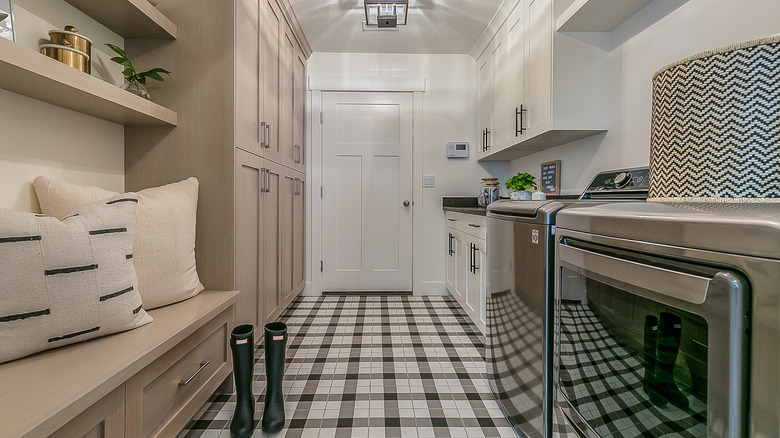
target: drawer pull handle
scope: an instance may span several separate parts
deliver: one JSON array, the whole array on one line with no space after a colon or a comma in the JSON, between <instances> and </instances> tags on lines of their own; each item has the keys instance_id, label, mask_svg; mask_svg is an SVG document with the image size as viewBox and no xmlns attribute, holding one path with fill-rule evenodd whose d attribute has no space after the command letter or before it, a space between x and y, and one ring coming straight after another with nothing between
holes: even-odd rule
<instances>
[{"instance_id":1,"label":"drawer pull handle","mask_svg":"<svg viewBox=\"0 0 780 438\"><path fill-rule=\"evenodd\" d=\"M453 222L457 221L456 219L448 218L447 219L447 220Z\"/></svg>"},{"instance_id":2,"label":"drawer pull handle","mask_svg":"<svg viewBox=\"0 0 780 438\"><path fill-rule=\"evenodd\" d=\"M475 224L470 224L472 223L468 224L470 227L479 228L482 226Z\"/></svg>"},{"instance_id":3,"label":"drawer pull handle","mask_svg":"<svg viewBox=\"0 0 780 438\"><path fill-rule=\"evenodd\" d=\"M185 381L181 381L179 382L179 386L185 386L187 385L202 371L210 364L210 361L206 361L206 362L201 364L200 368L191 376Z\"/></svg>"}]
</instances>

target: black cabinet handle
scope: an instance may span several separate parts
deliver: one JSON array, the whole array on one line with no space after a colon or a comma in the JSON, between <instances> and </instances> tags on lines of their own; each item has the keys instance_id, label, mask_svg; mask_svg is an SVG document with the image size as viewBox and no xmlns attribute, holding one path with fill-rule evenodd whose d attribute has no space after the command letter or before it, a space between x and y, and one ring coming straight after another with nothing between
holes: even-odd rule
<instances>
[{"instance_id":1,"label":"black cabinet handle","mask_svg":"<svg viewBox=\"0 0 780 438\"><path fill-rule=\"evenodd\" d=\"M476 264L478 254L479 250L476 246L477 245L472 245L472 249L473 253L472 257L473 261L473 273L476 274L476 271L480 269Z\"/></svg>"},{"instance_id":2,"label":"black cabinet handle","mask_svg":"<svg viewBox=\"0 0 780 438\"><path fill-rule=\"evenodd\" d=\"M451 258L453 255L453 247L452 243L453 235L450 233L448 233L448 253Z\"/></svg>"},{"instance_id":3,"label":"black cabinet handle","mask_svg":"<svg viewBox=\"0 0 780 438\"><path fill-rule=\"evenodd\" d=\"M516 122L516 134L515 132L516 137L522 134L526 131L523 120L523 114L527 111L521 103L520 109L516 108L515 120ZM518 118L519 120L519 128L518 125Z\"/></svg>"},{"instance_id":4,"label":"black cabinet handle","mask_svg":"<svg viewBox=\"0 0 780 438\"><path fill-rule=\"evenodd\" d=\"M490 146L489 141L490 129L489 131L486 127L485 142L485 151L489 150Z\"/></svg>"},{"instance_id":5,"label":"black cabinet handle","mask_svg":"<svg viewBox=\"0 0 780 438\"><path fill-rule=\"evenodd\" d=\"M479 228L482 226L475 224L471 223L468 224L470 227Z\"/></svg>"}]
</instances>

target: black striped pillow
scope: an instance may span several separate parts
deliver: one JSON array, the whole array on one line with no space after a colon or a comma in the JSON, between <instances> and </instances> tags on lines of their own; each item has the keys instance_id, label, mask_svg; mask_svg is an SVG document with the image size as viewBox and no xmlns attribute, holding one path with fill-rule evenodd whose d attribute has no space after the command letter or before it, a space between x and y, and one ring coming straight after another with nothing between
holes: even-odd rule
<instances>
[{"instance_id":1,"label":"black striped pillow","mask_svg":"<svg viewBox=\"0 0 780 438\"><path fill-rule=\"evenodd\" d=\"M45 350L133 328L152 322L152 318L142 309L137 280L132 258L134 225L137 197L133 192L86 205L76 213L60 221L54 217L0 209L0 363Z\"/></svg>"}]
</instances>

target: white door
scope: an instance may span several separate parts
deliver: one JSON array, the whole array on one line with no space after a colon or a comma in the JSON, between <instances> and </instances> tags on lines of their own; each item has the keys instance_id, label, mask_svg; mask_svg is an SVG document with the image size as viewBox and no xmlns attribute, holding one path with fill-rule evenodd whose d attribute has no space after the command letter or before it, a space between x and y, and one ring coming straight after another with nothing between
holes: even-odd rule
<instances>
[{"instance_id":1,"label":"white door","mask_svg":"<svg viewBox=\"0 0 780 438\"><path fill-rule=\"evenodd\" d=\"M408 93L323 93L323 291L412 291L412 95Z\"/></svg>"}]
</instances>

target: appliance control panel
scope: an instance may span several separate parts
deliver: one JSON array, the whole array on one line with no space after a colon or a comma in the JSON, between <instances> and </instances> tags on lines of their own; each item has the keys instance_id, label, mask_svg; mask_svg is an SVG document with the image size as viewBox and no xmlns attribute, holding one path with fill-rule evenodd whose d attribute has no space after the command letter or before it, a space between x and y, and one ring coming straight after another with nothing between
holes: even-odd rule
<instances>
[{"instance_id":1,"label":"appliance control panel","mask_svg":"<svg viewBox=\"0 0 780 438\"><path fill-rule=\"evenodd\" d=\"M448 142L446 146L446 156L449 158L467 158L469 155L469 142Z\"/></svg>"},{"instance_id":2,"label":"appliance control panel","mask_svg":"<svg viewBox=\"0 0 780 438\"><path fill-rule=\"evenodd\" d=\"M649 167L641 167L639 168L625 169L602 172L596 175L582 195L581 199L590 199L596 197L605 197L635 193L640 194L645 196L649 189Z\"/></svg>"}]
</instances>

